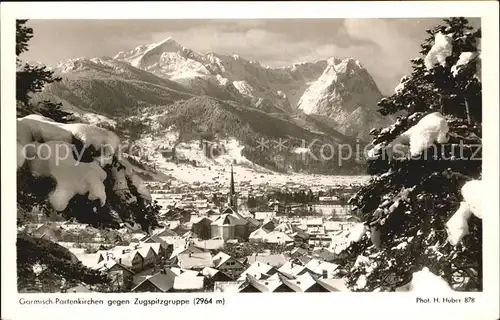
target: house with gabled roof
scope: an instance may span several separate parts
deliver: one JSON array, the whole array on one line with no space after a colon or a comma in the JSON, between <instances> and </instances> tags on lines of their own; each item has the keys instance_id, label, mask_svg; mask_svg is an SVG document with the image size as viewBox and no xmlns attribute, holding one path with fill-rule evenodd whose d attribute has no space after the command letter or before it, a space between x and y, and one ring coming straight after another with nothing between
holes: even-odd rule
<instances>
[{"instance_id":1,"label":"house with gabled roof","mask_svg":"<svg viewBox=\"0 0 500 320\"><path fill-rule=\"evenodd\" d=\"M214 282L217 281L232 281L233 279L228 275L222 271L214 268L206 267L201 272L201 273L205 278L209 279Z\"/></svg>"},{"instance_id":2,"label":"house with gabled roof","mask_svg":"<svg viewBox=\"0 0 500 320\"><path fill-rule=\"evenodd\" d=\"M285 285L295 292L305 293L314 292L330 292L329 290L319 284L316 280L309 272L305 272L300 275L292 277L288 277L280 273L278 273L279 280Z\"/></svg>"},{"instance_id":3,"label":"house with gabled roof","mask_svg":"<svg viewBox=\"0 0 500 320\"><path fill-rule=\"evenodd\" d=\"M137 250L139 253L143 258L143 264L142 269L146 269L151 267L155 265L157 263L158 259L158 255L160 246L159 244L151 243L142 243L135 246L134 245L134 250Z\"/></svg>"},{"instance_id":4,"label":"house with gabled roof","mask_svg":"<svg viewBox=\"0 0 500 320\"><path fill-rule=\"evenodd\" d=\"M264 239L264 241L268 243L283 244L289 244L294 242L294 240L284 232L278 231L275 229L267 234Z\"/></svg>"},{"instance_id":5,"label":"house with gabled roof","mask_svg":"<svg viewBox=\"0 0 500 320\"><path fill-rule=\"evenodd\" d=\"M224 272L227 272L233 275L233 274L237 274L242 273L245 269L245 265L233 257L223 252L219 252L213 257L214 265L215 268Z\"/></svg>"},{"instance_id":6,"label":"house with gabled roof","mask_svg":"<svg viewBox=\"0 0 500 320\"><path fill-rule=\"evenodd\" d=\"M163 293L172 291L174 283L176 276L170 269L164 269L152 276L148 276L130 291L135 292L161 292Z\"/></svg>"},{"instance_id":7,"label":"house with gabled roof","mask_svg":"<svg viewBox=\"0 0 500 320\"><path fill-rule=\"evenodd\" d=\"M170 259L172 259L176 258L179 254L192 253L200 253L205 252L203 249L193 245L189 245L189 246L175 248L170 257Z\"/></svg>"},{"instance_id":8,"label":"house with gabled roof","mask_svg":"<svg viewBox=\"0 0 500 320\"><path fill-rule=\"evenodd\" d=\"M254 253L253 255L247 256L244 261L248 264L253 264L254 262L258 262L269 265L273 267L278 268L285 264L287 260L287 258L282 254L258 254Z\"/></svg>"},{"instance_id":9,"label":"house with gabled roof","mask_svg":"<svg viewBox=\"0 0 500 320\"><path fill-rule=\"evenodd\" d=\"M281 273L283 273L288 274L294 276L296 276L303 273L304 270L306 269L305 266L295 263L292 261L288 261L277 270Z\"/></svg>"},{"instance_id":10,"label":"house with gabled roof","mask_svg":"<svg viewBox=\"0 0 500 320\"><path fill-rule=\"evenodd\" d=\"M267 279L277 272L277 269L267 264L257 261L253 263L242 273L238 279L240 281L245 281L246 279L247 274L248 274L257 279Z\"/></svg>"},{"instance_id":11,"label":"house with gabled roof","mask_svg":"<svg viewBox=\"0 0 500 320\"><path fill-rule=\"evenodd\" d=\"M157 252L156 250L156 246L153 248L159 257L163 257L167 258L169 255L173 250L173 245L168 243L163 239L160 237L156 235L152 235L140 242L142 243L155 244L159 245Z\"/></svg>"},{"instance_id":12,"label":"house with gabled roof","mask_svg":"<svg viewBox=\"0 0 500 320\"><path fill-rule=\"evenodd\" d=\"M205 279L203 276L194 276L187 274L183 274L174 278L173 292L203 292Z\"/></svg>"},{"instance_id":13,"label":"house with gabled roof","mask_svg":"<svg viewBox=\"0 0 500 320\"><path fill-rule=\"evenodd\" d=\"M248 241L264 241L266 238L269 231L261 227L250 234L248 239L250 240Z\"/></svg>"},{"instance_id":14,"label":"house with gabled roof","mask_svg":"<svg viewBox=\"0 0 500 320\"><path fill-rule=\"evenodd\" d=\"M107 259L109 260L104 260L98 263L93 269L99 271L103 272L107 274L111 280L110 285L117 289L124 289L128 288L132 285L133 279L135 272L126 266L112 259Z\"/></svg>"},{"instance_id":15,"label":"house with gabled roof","mask_svg":"<svg viewBox=\"0 0 500 320\"><path fill-rule=\"evenodd\" d=\"M287 286L279 279L257 279L247 273L246 280L239 288L239 293L266 293L277 292L275 293L282 292L295 292L291 288Z\"/></svg>"},{"instance_id":16,"label":"house with gabled roof","mask_svg":"<svg viewBox=\"0 0 500 320\"><path fill-rule=\"evenodd\" d=\"M125 246L118 246L109 251L109 254L111 257L113 259L124 265L135 272L138 272L144 269L144 257L136 250L128 246L124 247Z\"/></svg>"},{"instance_id":17,"label":"house with gabled roof","mask_svg":"<svg viewBox=\"0 0 500 320\"><path fill-rule=\"evenodd\" d=\"M337 264L332 263L323 261L314 258L306 264L305 263L305 267L313 272L317 275L321 275L324 278L335 278L337 274L337 271L339 267Z\"/></svg>"}]
</instances>

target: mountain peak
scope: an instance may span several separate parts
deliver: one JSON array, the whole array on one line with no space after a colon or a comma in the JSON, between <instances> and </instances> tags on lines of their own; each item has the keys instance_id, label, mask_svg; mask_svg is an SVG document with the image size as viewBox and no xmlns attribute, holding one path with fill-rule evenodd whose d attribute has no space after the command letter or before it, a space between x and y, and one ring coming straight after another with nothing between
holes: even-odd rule
<instances>
[{"instance_id":1,"label":"mountain peak","mask_svg":"<svg viewBox=\"0 0 500 320\"><path fill-rule=\"evenodd\" d=\"M152 45L152 47L157 47L165 45L172 45L176 46L183 47L182 45L171 37L168 37L163 40Z\"/></svg>"},{"instance_id":2,"label":"mountain peak","mask_svg":"<svg viewBox=\"0 0 500 320\"><path fill-rule=\"evenodd\" d=\"M179 53L182 55L189 53L190 51L175 40L171 37L168 37L163 40L147 45L142 45L138 46L133 49L126 52L121 51L113 58L125 61L136 67L143 67L151 61L160 56L164 53Z\"/></svg>"},{"instance_id":3,"label":"mountain peak","mask_svg":"<svg viewBox=\"0 0 500 320\"><path fill-rule=\"evenodd\" d=\"M348 58L342 59L335 57L331 57L333 58L328 59L328 64L331 70L336 72L337 73L343 74L352 72L356 72L360 70L364 70L364 68L360 62L360 61L353 58Z\"/></svg>"},{"instance_id":4,"label":"mountain peak","mask_svg":"<svg viewBox=\"0 0 500 320\"><path fill-rule=\"evenodd\" d=\"M340 72L346 73L359 70L364 69L364 68L359 61L353 58L346 58L348 59L343 59L337 66L337 71Z\"/></svg>"}]
</instances>

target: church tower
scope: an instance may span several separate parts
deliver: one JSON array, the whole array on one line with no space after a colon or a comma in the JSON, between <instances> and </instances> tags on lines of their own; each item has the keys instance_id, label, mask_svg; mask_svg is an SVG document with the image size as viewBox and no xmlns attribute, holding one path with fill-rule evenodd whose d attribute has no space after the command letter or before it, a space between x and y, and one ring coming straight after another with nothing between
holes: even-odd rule
<instances>
[{"instance_id":1,"label":"church tower","mask_svg":"<svg viewBox=\"0 0 500 320\"><path fill-rule=\"evenodd\" d=\"M229 207L233 209L236 213L237 211L237 197L235 192L234 179L233 167L231 164L230 188L230 190L228 199L228 203Z\"/></svg>"}]
</instances>

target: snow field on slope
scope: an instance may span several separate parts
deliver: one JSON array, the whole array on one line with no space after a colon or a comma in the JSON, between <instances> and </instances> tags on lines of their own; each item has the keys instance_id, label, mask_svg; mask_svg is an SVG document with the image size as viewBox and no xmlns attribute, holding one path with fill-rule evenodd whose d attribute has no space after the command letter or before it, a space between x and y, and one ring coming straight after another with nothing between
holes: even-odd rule
<instances>
[{"instance_id":1,"label":"snow field on slope","mask_svg":"<svg viewBox=\"0 0 500 320\"><path fill-rule=\"evenodd\" d=\"M336 176L312 174L283 174L274 172L253 163L247 159L241 154L243 147L236 139L231 139L216 142L224 145L226 152L219 156L211 159L206 157L204 152L197 141L179 144L176 148L176 156L191 161L196 161L196 166L181 161L177 164L170 159L166 159L160 152L161 148L168 149L174 145L178 135L174 132L168 132L164 136L154 137L150 136L142 138L136 142L151 164L155 164L155 169L164 173L177 180L189 183L198 182L208 184L217 184L226 185L229 181L229 168L232 163L236 181L244 181L252 185L284 185L288 183L316 186L327 186L356 184L368 181L369 177L365 176Z\"/></svg>"}]
</instances>

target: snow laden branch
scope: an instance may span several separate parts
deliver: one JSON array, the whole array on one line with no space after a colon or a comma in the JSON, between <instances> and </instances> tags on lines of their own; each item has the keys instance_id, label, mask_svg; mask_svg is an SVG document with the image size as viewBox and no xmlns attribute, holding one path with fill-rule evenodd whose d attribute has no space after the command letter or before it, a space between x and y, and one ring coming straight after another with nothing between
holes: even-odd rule
<instances>
[{"instance_id":1,"label":"snow laden branch","mask_svg":"<svg viewBox=\"0 0 500 320\"><path fill-rule=\"evenodd\" d=\"M101 207L105 205L106 199L105 187L103 183L107 175L105 171L99 166L97 162L87 163L77 162L70 153L61 157L57 149L62 148L67 151L71 150L71 145L65 142L57 141L49 141L43 144L37 142L33 143L34 148L38 150L37 154L29 162L29 166L34 175L40 177L52 177L56 182L56 188L49 195L50 202L56 211L63 211L67 206L70 200L77 194L82 195L88 194L88 200L99 200Z\"/></svg>"},{"instance_id":2,"label":"snow laden branch","mask_svg":"<svg viewBox=\"0 0 500 320\"><path fill-rule=\"evenodd\" d=\"M459 57L458 61L451 68L451 72L454 77L458 77L462 73L468 68L472 68L473 72L473 77L479 81L481 81L481 38L477 38L475 41L476 47L476 51L470 51L462 52Z\"/></svg>"},{"instance_id":3,"label":"snow laden branch","mask_svg":"<svg viewBox=\"0 0 500 320\"><path fill-rule=\"evenodd\" d=\"M421 270L413 273L411 281L406 285L400 287L395 290L401 292L426 293L432 292L437 294L442 293L440 294L455 292L443 278L438 276L433 273L426 267Z\"/></svg>"},{"instance_id":4,"label":"snow laden branch","mask_svg":"<svg viewBox=\"0 0 500 320\"><path fill-rule=\"evenodd\" d=\"M447 121L441 113L437 112L433 112L423 117L414 125L405 131L395 136L393 140L389 143L384 142L375 145L368 153L368 158L375 158L379 156L385 151L389 160L396 156L400 158L404 158L408 156L414 157L418 156L424 151L436 143L441 144L446 143L450 137L448 137L449 127ZM393 125L378 132L372 130L372 133L377 133L382 136L396 133L403 128L403 121L399 120ZM413 121L415 117L411 116L404 120L407 123Z\"/></svg>"},{"instance_id":5,"label":"snow laden branch","mask_svg":"<svg viewBox=\"0 0 500 320\"><path fill-rule=\"evenodd\" d=\"M429 71L433 68L438 64L442 66L446 66L446 59L453 54L453 34L443 34L441 31L435 34L434 44L428 53L425 58L425 66Z\"/></svg>"},{"instance_id":6,"label":"snow laden branch","mask_svg":"<svg viewBox=\"0 0 500 320\"><path fill-rule=\"evenodd\" d=\"M482 180L472 180L465 183L465 185L461 188L461 192L463 199L458 209L448 221L446 224L446 228L448 235L448 240L452 245L456 246L462 241L463 237L469 234L469 230L468 221L472 214L482 220L482 197L483 189Z\"/></svg>"},{"instance_id":7,"label":"snow laden branch","mask_svg":"<svg viewBox=\"0 0 500 320\"><path fill-rule=\"evenodd\" d=\"M136 174L133 167L123 156L120 151L120 140L115 133L94 125L78 123L62 124L40 115L30 115L17 120L17 153L18 175L28 174L32 176L20 181L31 181L19 186L18 193L24 196L29 193L46 196L53 210L72 216L90 223L99 223L104 221L106 225L116 225L124 219L138 223L147 229L150 224L155 224L155 206L150 203L151 197L141 178ZM39 181L49 178L56 182L53 190L42 190L37 187ZM117 223L111 223L117 217Z\"/></svg>"},{"instance_id":8,"label":"snow laden branch","mask_svg":"<svg viewBox=\"0 0 500 320\"><path fill-rule=\"evenodd\" d=\"M448 141L448 136L447 136L449 129L446 119L438 112L434 112L424 117L415 125L399 136L393 143L393 145L398 143L410 145L410 155L414 157L420 155L425 150L435 143L441 144Z\"/></svg>"}]
</instances>

